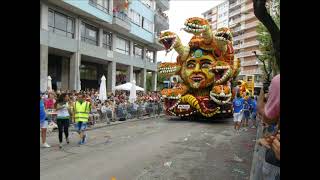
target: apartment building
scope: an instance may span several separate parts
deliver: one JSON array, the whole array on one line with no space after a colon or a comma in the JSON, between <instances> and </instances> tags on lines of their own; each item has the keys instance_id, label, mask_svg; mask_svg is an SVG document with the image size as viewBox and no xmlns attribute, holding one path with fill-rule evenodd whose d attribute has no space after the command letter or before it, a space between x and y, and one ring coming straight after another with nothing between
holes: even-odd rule
<instances>
[{"instance_id":1,"label":"apartment building","mask_svg":"<svg viewBox=\"0 0 320 180\"><path fill-rule=\"evenodd\" d=\"M134 80L138 83L136 84L146 89L146 76L148 73L152 74L152 90L156 90L157 78L157 51L163 50L163 46L157 42L157 34L161 31L169 29L169 23L168 18L163 11L169 10L169 0L163 0L160 1L152 0L55 0L40 0L40 89L44 92L47 88L47 77L51 76L54 89L65 89L76 90L90 88L99 88L101 75L105 75L107 79L107 90L114 93L116 85Z\"/></svg>"},{"instance_id":2,"label":"apartment building","mask_svg":"<svg viewBox=\"0 0 320 180\"><path fill-rule=\"evenodd\" d=\"M253 51L256 51L258 55L262 52L259 51L259 44L257 40L257 35L256 28L259 22L255 16L253 10L253 4L252 0L228 0L215 7L203 13L203 15L206 19L210 19L209 13L216 9L217 9L217 14L221 14L222 12L219 13L219 7L223 4L228 4L228 24L223 23L224 27L228 27L232 30L235 54L241 61L241 71L239 75L239 79L243 79L247 76L254 76L255 82L255 89L258 89L262 87L262 75L263 73L261 69L262 63L258 60ZM221 26L218 25L216 26L212 24L213 30L215 30ZM217 22L222 22L226 20L219 19L219 15L217 16ZM211 20L209 23L213 22Z\"/></svg>"}]
</instances>

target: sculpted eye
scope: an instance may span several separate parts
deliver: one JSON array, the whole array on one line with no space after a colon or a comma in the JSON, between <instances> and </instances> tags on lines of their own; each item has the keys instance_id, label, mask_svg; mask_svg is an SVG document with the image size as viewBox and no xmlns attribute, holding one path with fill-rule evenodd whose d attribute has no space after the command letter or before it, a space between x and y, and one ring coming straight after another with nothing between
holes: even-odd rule
<instances>
[{"instance_id":1,"label":"sculpted eye","mask_svg":"<svg viewBox=\"0 0 320 180\"><path fill-rule=\"evenodd\" d=\"M203 64L202 62L201 68L209 68L211 64L210 62L204 62Z\"/></svg>"},{"instance_id":2,"label":"sculpted eye","mask_svg":"<svg viewBox=\"0 0 320 180\"><path fill-rule=\"evenodd\" d=\"M187 68L194 68L195 66L196 65L192 62L190 62L187 64Z\"/></svg>"},{"instance_id":3,"label":"sculpted eye","mask_svg":"<svg viewBox=\"0 0 320 180\"><path fill-rule=\"evenodd\" d=\"M187 64L187 68L194 68L196 66L194 64L190 63L191 64Z\"/></svg>"}]
</instances>

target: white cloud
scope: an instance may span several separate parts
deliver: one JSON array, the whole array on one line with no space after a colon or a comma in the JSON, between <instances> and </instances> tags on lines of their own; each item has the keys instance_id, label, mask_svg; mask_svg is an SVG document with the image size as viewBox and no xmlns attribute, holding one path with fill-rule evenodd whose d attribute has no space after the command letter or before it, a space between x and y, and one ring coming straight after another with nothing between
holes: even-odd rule
<instances>
[{"instance_id":1,"label":"white cloud","mask_svg":"<svg viewBox=\"0 0 320 180\"><path fill-rule=\"evenodd\" d=\"M186 31L180 30L185 26L183 25L186 19L192 17L203 17L202 13L219 4L224 1L222 0L190 0L186 1L182 0L171 0L170 3L170 9L165 13L168 15L169 19L169 31L175 32L180 38L183 44L187 44L193 35L185 32ZM165 56L165 51L158 51L157 54L157 61L168 62L175 62L178 54L177 54L174 49L172 51Z\"/></svg>"}]
</instances>

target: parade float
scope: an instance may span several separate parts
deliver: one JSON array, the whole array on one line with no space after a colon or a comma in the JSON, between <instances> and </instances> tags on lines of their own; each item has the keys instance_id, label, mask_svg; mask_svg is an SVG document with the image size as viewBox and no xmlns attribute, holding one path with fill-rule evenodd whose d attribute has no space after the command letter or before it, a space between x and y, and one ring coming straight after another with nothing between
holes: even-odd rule
<instances>
[{"instance_id":1,"label":"parade float","mask_svg":"<svg viewBox=\"0 0 320 180\"><path fill-rule=\"evenodd\" d=\"M175 62L166 62L159 64L158 71L159 76L169 77L174 76L178 77L177 83L176 81L173 87L163 89L161 92L165 110L168 115L184 117L207 117L205 118L215 117L219 114L224 114L232 117L232 90L231 83L239 73L240 63L239 59L234 57L232 34L228 28L221 28L213 32L207 20L197 17L186 19L183 30L194 35L187 45L183 45L178 35L173 32L168 31L162 32L159 38L159 42L163 45L167 53L174 49L178 54Z\"/></svg>"}]
</instances>

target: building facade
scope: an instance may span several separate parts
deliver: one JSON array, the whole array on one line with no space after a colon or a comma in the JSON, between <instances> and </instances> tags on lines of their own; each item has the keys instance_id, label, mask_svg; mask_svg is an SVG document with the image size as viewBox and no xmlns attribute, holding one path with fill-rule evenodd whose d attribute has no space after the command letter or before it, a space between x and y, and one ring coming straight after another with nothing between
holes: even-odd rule
<instances>
[{"instance_id":1,"label":"building facade","mask_svg":"<svg viewBox=\"0 0 320 180\"><path fill-rule=\"evenodd\" d=\"M156 8L165 11L169 9L169 4L168 0L157 1L153 0L133 0L129 1L121 0L83 0L79 1L69 0L40 0L40 87L43 92L47 89L47 77L51 75L52 81L52 85L54 89L65 89L76 90L90 88L98 88L100 83L100 79L104 74L107 79L107 90L113 93L116 85L131 81L136 79L136 84L146 89L146 77L149 72L152 76L152 90L156 90L157 78L157 63L156 54L158 50L163 50L163 46L157 42L158 33L169 28L169 24L168 19L163 12L159 13Z\"/></svg>"},{"instance_id":2,"label":"building facade","mask_svg":"<svg viewBox=\"0 0 320 180\"><path fill-rule=\"evenodd\" d=\"M226 12L219 13L219 7L228 2L228 24L222 23L225 27L229 27L233 35L233 43L235 52L235 56L241 60L241 71L239 75L239 79L243 79L247 76L254 76L255 82L255 89L258 89L262 87L262 75L263 73L261 69L262 64L257 58L253 52L254 50L258 54L260 54L259 48L259 44L257 40L257 35L256 28L259 22L255 16L253 10L253 4L252 0L227 0L221 4L207 11L203 14L206 19L209 19L207 14L207 12L217 9L217 14L222 14ZM213 30L215 30L220 27L218 23L217 27L213 24L211 19L210 23L212 23ZM219 20L219 15L217 21L218 22L222 22L226 19Z\"/></svg>"}]
</instances>

